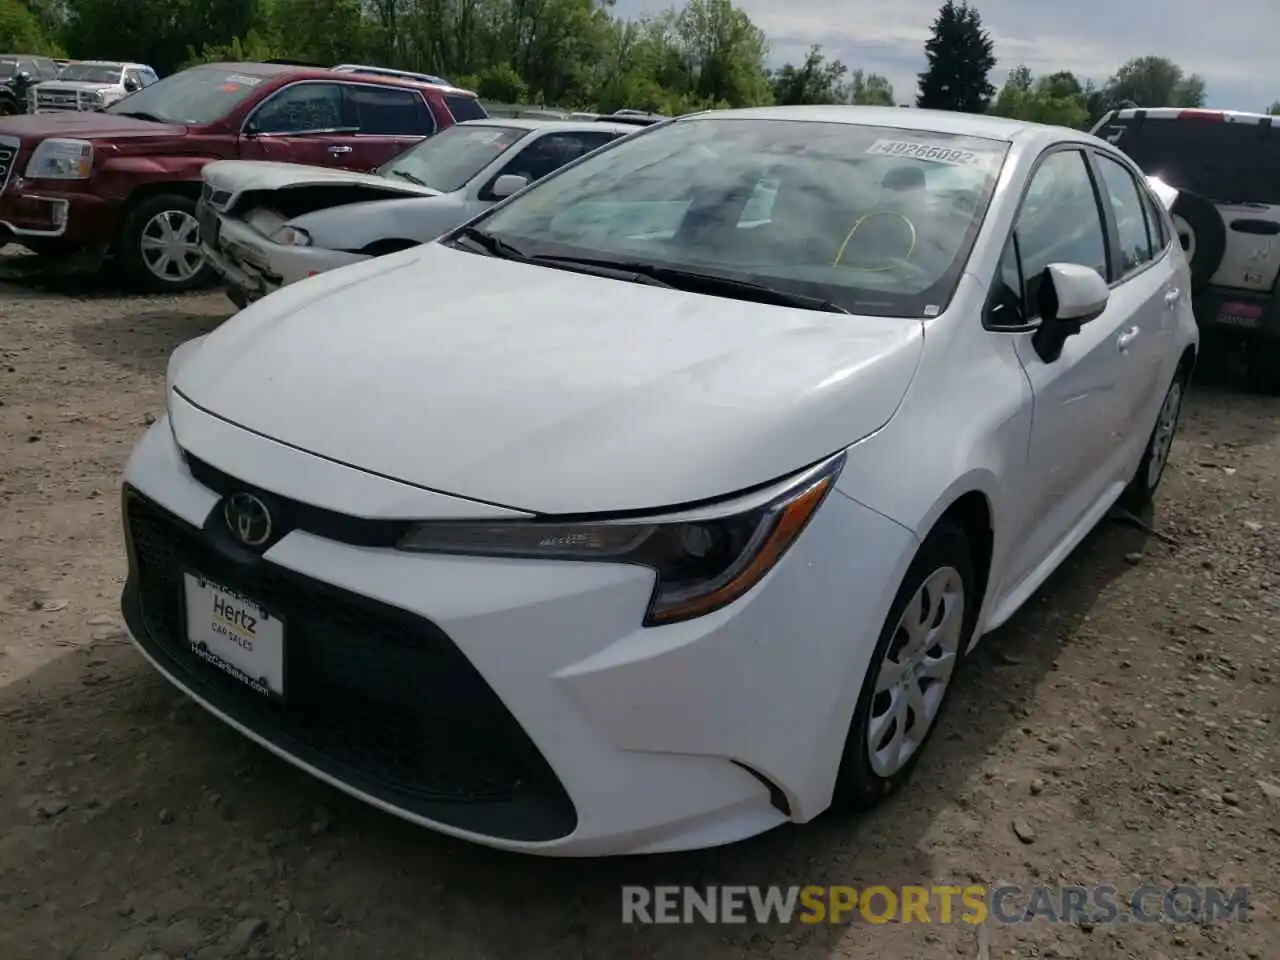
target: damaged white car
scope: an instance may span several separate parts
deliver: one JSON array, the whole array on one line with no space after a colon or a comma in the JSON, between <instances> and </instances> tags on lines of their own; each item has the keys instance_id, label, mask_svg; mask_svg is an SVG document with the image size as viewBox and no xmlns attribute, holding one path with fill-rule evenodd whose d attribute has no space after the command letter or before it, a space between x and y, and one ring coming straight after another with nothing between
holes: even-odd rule
<instances>
[{"instance_id":1,"label":"damaged white car","mask_svg":"<svg viewBox=\"0 0 1280 960\"><path fill-rule=\"evenodd\" d=\"M228 285L228 295L240 307L290 283L374 256L383 255L435 239L501 200L572 161L639 129L634 123L588 121L581 122L505 119L462 122L417 144L369 174L286 163L229 160L212 162L203 168L204 187L198 211L204 254Z\"/></svg>"}]
</instances>

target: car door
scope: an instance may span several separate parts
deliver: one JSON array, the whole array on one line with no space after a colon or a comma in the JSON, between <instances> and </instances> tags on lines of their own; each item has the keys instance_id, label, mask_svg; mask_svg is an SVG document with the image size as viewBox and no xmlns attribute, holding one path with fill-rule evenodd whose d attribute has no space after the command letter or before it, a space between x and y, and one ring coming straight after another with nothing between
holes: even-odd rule
<instances>
[{"instance_id":1,"label":"car door","mask_svg":"<svg viewBox=\"0 0 1280 960\"><path fill-rule=\"evenodd\" d=\"M369 170L384 163L436 131L436 123L427 104L419 92L411 88L346 82L344 88L358 127L355 139L353 161L356 169Z\"/></svg>"},{"instance_id":2,"label":"car door","mask_svg":"<svg viewBox=\"0 0 1280 960\"><path fill-rule=\"evenodd\" d=\"M1028 532L1014 548L1008 583L1018 583L1034 571L1098 504L1119 479L1122 454L1117 451L1124 429L1129 358L1120 339L1134 322L1124 296L1112 299L1101 316L1083 325L1079 333L1067 339L1058 358L1046 362L1037 352L1032 331L1015 334L1014 346L1034 396L1033 420L1025 471L1018 481L1019 527ZM1094 268L1107 280L1113 275L1101 198L1084 149L1054 148L1041 159L1028 184L993 287L1005 293L988 312L987 325L997 331L1003 326L1015 328L1039 320L1038 297L1042 274L1050 263L1075 263Z\"/></svg>"},{"instance_id":3,"label":"car door","mask_svg":"<svg viewBox=\"0 0 1280 960\"><path fill-rule=\"evenodd\" d=\"M271 94L246 117L239 142L239 154L242 159L275 161L362 170L355 158L358 128L341 83L309 80L289 84Z\"/></svg>"},{"instance_id":4,"label":"car door","mask_svg":"<svg viewBox=\"0 0 1280 960\"><path fill-rule=\"evenodd\" d=\"M506 175L520 175L532 184L572 161L603 146L623 135L611 130L585 130L581 131L559 131L537 134L522 141L500 169L479 182L469 205L476 213L501 199L493 194L493 187L499 177Z\"/></svg>"},{"instance_id":5,"label":"car door","mask_svg":"<svg viewBox=\"0 0 1280 960\"><path fill-rule=\"evenodd\" d=\"M1174 311L1184 291L1180 290L1162 238L1160 221L1152 224L1145 178L1134 173L1126 163L1101 151L1092 152L1101 187L1107 196L1114 241L1113 264L1118 279L1112 284L1112 304L1132 316L1126 335L1126 345L1122 350L1129 359L1123 416L1126 442L1135 468L1151 428L1151 422L1167 388L1166 362L1172 350L1169 344L1174 334Z\"/></svg>"}]
</instances>

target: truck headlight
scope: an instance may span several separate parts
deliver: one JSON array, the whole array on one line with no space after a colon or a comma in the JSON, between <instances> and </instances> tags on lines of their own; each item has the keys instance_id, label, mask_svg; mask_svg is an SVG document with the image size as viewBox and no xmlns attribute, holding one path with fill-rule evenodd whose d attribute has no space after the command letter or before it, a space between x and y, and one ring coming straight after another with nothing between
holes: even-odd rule
<instances>
[{"instance_id":1,"label":"truck headlight","mask_svg":"<svg viewBox=\"0 0 1280 960\"><path fill-rule=\"evenodd\" d=\"M50 138L43 141L35 149L27 165L24 177L30 179L84 180L90 177L93 165L93 145L88 141L76 139Z\"/></svg>"}]
</instances>

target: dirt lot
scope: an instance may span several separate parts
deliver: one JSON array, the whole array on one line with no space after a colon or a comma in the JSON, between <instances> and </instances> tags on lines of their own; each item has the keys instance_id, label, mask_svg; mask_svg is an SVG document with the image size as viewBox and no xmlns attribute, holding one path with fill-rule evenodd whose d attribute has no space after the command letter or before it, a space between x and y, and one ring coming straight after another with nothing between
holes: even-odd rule
<instances>
[{"instance_id":1,"label":"dirt lot","mask_svg":"<svg viewBox=\"0 0 1280 960\"><path fill-rule=\"evenodd\" d=\"M911 789L863 821L827 819L724 850L646 860L571 862L516 858L455 843L374 813L289 768L181 700L127 645L116 604L124 569L117 502L119 470L146 423L161 410L164 361L175 344L214 327L229 311L220 294L174 299L79 297L0 285L0 958L128 960L188 957L396 958L870 958L912 960L977 957L987 936L991 957L1280 958L1280 508L1280 402L1204 385L1195 390L1154 522L1175 544L1107 522L1015 621L986 642ZM623 883L914 884L1111 884L1127 892L1141 883L1252 886L1252 921L1226 924L992 925L985 935L968 925L622 926L619 887Z\"/></svg>"}]
</instances>

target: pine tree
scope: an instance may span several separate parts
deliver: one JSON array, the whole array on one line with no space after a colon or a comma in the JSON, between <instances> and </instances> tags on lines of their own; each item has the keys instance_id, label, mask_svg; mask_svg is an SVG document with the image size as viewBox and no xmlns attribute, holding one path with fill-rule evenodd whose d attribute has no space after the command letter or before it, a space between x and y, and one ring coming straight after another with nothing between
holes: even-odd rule
<instances>
[{"instance_id":1,"label":"pine tree","mask_svg":"<svg viewBox=\"0 0 1280 960\"><path fill-rule=\"evenodd\" d=\"M929 68L919 76L917 107L985 114L996 91L988 78L996 62L991 38L983 28L980 13L965 0L945 0L933 24L931 38L924 44Z\"/></svg>"}]
</instances>

